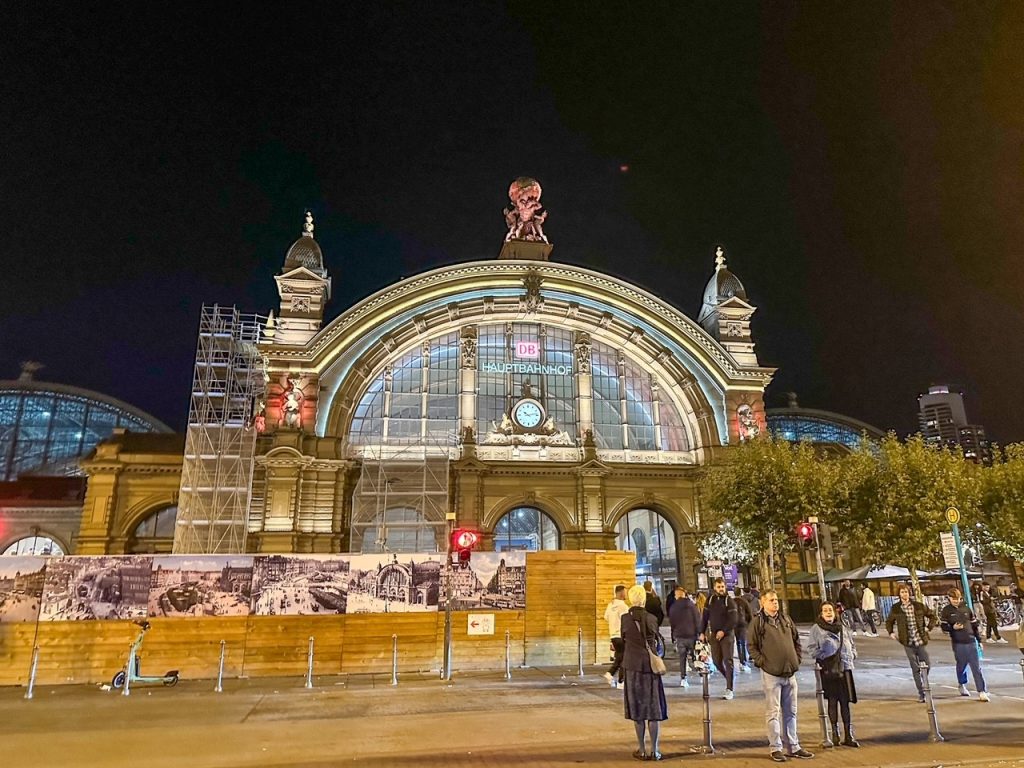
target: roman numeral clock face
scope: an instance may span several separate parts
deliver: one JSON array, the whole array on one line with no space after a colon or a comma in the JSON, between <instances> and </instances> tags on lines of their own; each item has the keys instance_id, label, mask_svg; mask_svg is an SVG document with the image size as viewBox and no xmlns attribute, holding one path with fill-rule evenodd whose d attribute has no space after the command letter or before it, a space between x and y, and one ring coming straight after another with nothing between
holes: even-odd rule
<instances>
[{"instance_id":1,"label":"roman numeral clock face","mask_svg":"<svg viewBox=\"0 0 1024 768\"><path fill-rule=\"evenodd\" d=\"M511 417L517 426L525 430L533 430L539 427L544 417L544 411L542 406L537 401L530 399L522 399L512 408Z\"/></svg>"}]
</instances>

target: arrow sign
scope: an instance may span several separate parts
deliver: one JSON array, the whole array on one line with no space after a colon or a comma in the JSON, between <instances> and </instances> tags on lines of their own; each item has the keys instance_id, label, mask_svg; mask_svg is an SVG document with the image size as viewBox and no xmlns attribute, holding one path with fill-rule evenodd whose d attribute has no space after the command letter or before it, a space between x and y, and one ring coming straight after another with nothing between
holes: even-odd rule
<instances>
[{"instance_id":1,"label":"arrow sign","mask_svg":"<svg viewBox=\"0 0 1024 768\"><path fill-rule=\"evenodd\" d=\"M494 613L489 614L469 614L468 618L467 635L494 635Z\"/></svg>"}]
</instances>

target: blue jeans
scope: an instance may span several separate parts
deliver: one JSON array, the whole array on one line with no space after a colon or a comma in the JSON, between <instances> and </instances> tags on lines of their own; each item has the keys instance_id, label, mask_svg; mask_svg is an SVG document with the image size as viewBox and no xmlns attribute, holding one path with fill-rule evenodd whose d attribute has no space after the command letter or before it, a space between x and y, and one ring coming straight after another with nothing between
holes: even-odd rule
<instances>
[{"instance_id":1,"label":"blue jeans","mask_svg":"<svg viewBox=\"0 0 1024 768\"><path fill-rule=\"evenodd\" d=\"M929 674L931 670L930 659L925 646L909 646L903 646L910 665L914 680L919 696L924 696L924 691L922 677L919 665L920 662L924 662L929 668Z\"/></svg>"},{"instance_id":2,"label":"blue jeans","mask_svg":"<svg viewBox=\"0 0 1024 768\"><path fill-rule=\"evenodd\" d=\"M801 749L797 732L797 709L798 689L796 676L786 677L778 677L761 670L762 682L766 703L766 721L770 751L783 751L784 740L788 745L787 751L791 753Z\"/></svg>"},{"instance_id":3,"label":"blue jeans","mask_svg":"<svg viewBox=\"0 0 1024 768\"><path fill-rule=\"evenodd\" d=\"M956 662L957 680L959 685L966 685L968 680L966 667L970 667L976 688L979 693L987 691L986 683L981 668L977 645L973 641L969 643L956 643L952 645Z\"/></svg>"}]
</instances>

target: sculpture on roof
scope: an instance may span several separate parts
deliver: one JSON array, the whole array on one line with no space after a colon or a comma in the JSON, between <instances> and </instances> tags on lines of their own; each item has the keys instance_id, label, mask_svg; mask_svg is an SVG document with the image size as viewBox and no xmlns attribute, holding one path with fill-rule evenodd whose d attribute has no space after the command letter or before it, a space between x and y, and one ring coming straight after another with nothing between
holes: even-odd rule
<instances>
[{"instance_id":1,"label":"sculpture on roof","mask_svg":"<svg viewBox=\"0 0 1024 768\"><path fill-rule=\"evenodd\" d=\"M509 197L512 205L503 210L508 230L505 241L519 240L549 243L543 229L547 214L540 202L542 191L540 184L534 179L527 177L519 177L513 181L509 189Z\"/></svg>"}]
</instances>

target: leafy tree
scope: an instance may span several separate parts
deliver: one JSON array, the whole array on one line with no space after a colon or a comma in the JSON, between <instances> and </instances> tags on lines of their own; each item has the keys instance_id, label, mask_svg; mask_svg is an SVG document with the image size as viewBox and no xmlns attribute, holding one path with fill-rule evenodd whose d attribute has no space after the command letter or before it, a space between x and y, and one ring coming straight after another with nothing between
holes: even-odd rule
<instances>
[{"instance_id":1,"label":"leafy tree","mask_svg":"<svg viewBox=\"0 0 1024 768\"><path fill-rule=\"evenodd\" d=\"M746 565L750 565L757 562L759 553L749 534L732 525L729 521L719 525L718 530L708 534L699 540L697 546L702 556L706 560L718 559L724 562Z\"/></svg>"},{"instance_id":2,"label":"leafy tree","mask_svg":"<svg viewBox=\"0 0 1024 768\"><path fill-rule=\"evenodd\" d=\"M845 528L847 536L867 561L876 566L892 562L909 568L916 591L921 594L916 569L927 565L940 551L939 533L948 528L943 512L951 505L958 507L969 519L977 514L980 497L980 468L964 459L960 453L929 445L918 434L901 443L892 433L879 443L876 461L866 462L862 456L846 462L845 484L848 492L849 514Z\"/></svg>"},{"instance_id":3,"label":"leafy tree","mask_svg":"<svg viewBox=\"0 0 1024 768\"><path fill-rule=\"evenodd\" d=\"M1024 444L1013 444L995 452L996 461L982 472L981 489L981 499L979 519L987 533L988 545L991 550L1019 561L1024 561Z\"/></svg>"}]
</instances>

